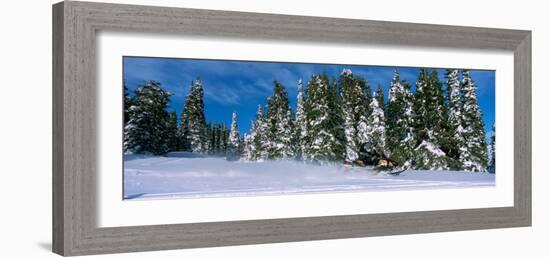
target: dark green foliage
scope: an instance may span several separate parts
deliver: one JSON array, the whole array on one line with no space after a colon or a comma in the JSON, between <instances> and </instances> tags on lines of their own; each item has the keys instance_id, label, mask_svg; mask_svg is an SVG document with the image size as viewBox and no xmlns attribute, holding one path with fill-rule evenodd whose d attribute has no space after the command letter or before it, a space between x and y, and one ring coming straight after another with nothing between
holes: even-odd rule
<instances>
[{"instance_id":1,"label":"dark green foliage","mask_svg":"<svg viewBox=\"0 0 550 257\"><path fill-rule=\"evenodd\" d=\"M294 156L294 151L292 143L293 133L293 128L291 112L287 91L283 85L277 81L274 81L273 95L268 98L266 109L266 118L268 130L267 139L268 143L267 158L272 159L289 158Z\"/></svg>"},{"instance_id":2,"label":"dark green foliage","mask_svg":"<svg viewBox=\"0 0 550 257\"><path fill-rule=\"evenodd\" d=\"M171 133L173 122L167 109L170 94L161 88L160 83L154 81L150 81L136 89L133 95L132 101L132 105L128 107L128 121L124 129L124 148L126 152L141 153L162 154L168 152L172 145L171 136L167 136Z\"/></svg>"},{"instance_id":3,"label":"dark green foliage","mask_svg":"<svg viewBox=\"0 0 550 257\"><path fill-rule=\"evenodd\" d=\"M364 78L353 76L350 70L344 70L340 76L331 80L327 74L313 74L303 93L300 80L296 116L295 120L289 104L289 97L285 87L279 81L274 81L273 94L267 100L265 115L260 104L250 134L246 134L246 141L239 135L235 113L230 129L223 123L207 123L204 112L204 95L201 80L192 81L181 115L179 127L176 113L167 111L170 93L163 90L158 82L152 81L142 85L130 95L124 84L124 148L126 152L161 154L171 151L190 151L225 156L232 161L243 157L249 160L282 159L298 159L319 162L337 162L345 160L351 162L367 156L373 161L384 158L391 158L404 168L429 169L462 169L472 171L494 171L494 133L491 141L492 146L487 147L481 112L476 95L476 86L467 70L462 71L462 81L458 81L458 70L446 69L446 88L440 80L436 70L421 68L416 83L416 89L414 95L408 82L400 79L396 70L386 100L379 84L373 97L370 86Z\"/></svg>"},{"instance_id":4,"label":"dark green foliage","mask_svg":"<svg viewBox=\"0 0 550 257\"><path fill-rule=\"evenodd\" d=\"M388 95L388 102L386 112L386 145L390 153L390 158L396 161L400 165L406 168L411 167L413 160L413 151L416 144L414 133L414 125L413 96L410 90L410 86L406 80L400 81L399 73L396 70L392 79Z\"/></svg>"},{"instance_id":5,"label":"dark green foliage","mask_svg":"<svg viewBox=\"0 0 550 257\"><path fill-rule=\"evenodd\" d=\"M485 133L482 118L482 114L477 101L477 88L468 70L463 70L463 78L461 88L462 86L464 100L463 101L463 108L464 112L462 122L464 129L465 149L460 158L461 158L462 168L471 171L485 171L488 163L487 146L485 139Z\"/></svg>"},{"instance_id":6,"label":"dark green foliage","mask_svg":"<svg viewBox=\"0 0 550 257\"><path fill-rule=\"evenodd\" d=\"M174 111L169 113L168 123L167 124L167 128L165 132L165 137L168 141L168 151L177 151L179 147L178 129L177 116L176 112Z\"/></svg>"},{"instance_id":7,"label":"dark green foliage","mask_svg":"<svg viewBox=\"0 0 550 257\"><path fill-rule=\"evenodd\" d=\"M334 155L333 160L340 161L344 159L345 155L345 138L343 122L344 122L342 110L342 101L341 96L338 92L337 82L331 83L329 79L328 74L324 73L322 76L322 80L324 84L328 85L328 90L327 99L329 111L328 114L328 120L327 127L330 134L332 134L334 138L331 142L330 146Z\"/></svg>"},{"instance_id":8,"label":"dark green foliage","mask_svg":"<svg viewBox=\"0 0 550 257\"><path fill-rule=\"evenodd\" d=\"M378 106L383 109L385 109L385 102L383 90L381 85L379 84L377 87L375 94L375 98L378 102Z\"/></svg>"},{"instance_id":9,"label":"dark green foliage","mask_svg":"<svg viewBox=\"0 0 550 257\"><path fill-rule=\"evenodd\" d=\"M206 127L206 123L204 111L203 90L201 80L198 79L191 82L191 85L189 93L186 99L181 117L181 123L180 132L182 144L183 145L182 150L197 152L206 152L207 150L208 132Z\"/></svg>"},{"instance_id":10,"label":"dark green foliage","mask_svg":"<svg viewBox=\"0 0 550 257\"><path fill-rule=\"evenodd\" d=\"M342 112L343 121L337 121L339 122L343 122L344 135L345 137L343 142L345 146L345 160L348 162L352 162L359 158L360 146L367 142L367 133L366 135L368 113L366 108L370 108L365 95L366 80L360 77L355 77L350 70L344 70L341 74L338 80L338 86L342 91L340 101L340 109Z\"/></svg>"},{"instance_id":11,"label":"dark green foliage","mask_svg":"<svg viewBox=\"0 0 550 257\"><path fill-rule=\"evenodd\" d=\"M415 162L416 169L449 169L452 165L453 160L449 158L443 149L446 145L446 130L445 123L447 123L445 102L443 94L442 84L439 80L436 70L432 70L431 74L425 69L421 67L418 79L416 83L416 89L414 105L414 110L416 118L415 129L418 145L416 149L418 152Z\"/></svg>"},{"instance_id":12,"label":"dark green foliage","mask_svg":"<svg viewBox=\"0 0 550 257\"><path fill-rule=\"evenodd\" d=\"M313 75L308 83L307 91L306 112L308 130L307 134L308 142L305 148L305 159L308 160L321 162L342 160L344 152L342 143L343 135L343 131L339 122L339 118L337 88L334 86L329 86L328 76L326 75Z\"/></svg>"}]
</instances>

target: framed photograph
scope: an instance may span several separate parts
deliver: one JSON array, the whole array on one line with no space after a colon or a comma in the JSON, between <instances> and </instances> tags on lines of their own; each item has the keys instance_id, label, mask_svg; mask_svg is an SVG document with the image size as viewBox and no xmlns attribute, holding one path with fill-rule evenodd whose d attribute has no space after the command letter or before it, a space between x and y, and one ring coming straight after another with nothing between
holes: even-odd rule
<instances>
[{"instance_id":1,"label":"framed photograph","mask_svg":"<svg viewBox=\"0 0 550 257\"><path fill-rule=\"evenodd\" d=\"M66 1L53 5L53 251L63 256L392 235L527 226L531 226L531 31L527 31L221 11Z\"/></svg>"}]
</instances>

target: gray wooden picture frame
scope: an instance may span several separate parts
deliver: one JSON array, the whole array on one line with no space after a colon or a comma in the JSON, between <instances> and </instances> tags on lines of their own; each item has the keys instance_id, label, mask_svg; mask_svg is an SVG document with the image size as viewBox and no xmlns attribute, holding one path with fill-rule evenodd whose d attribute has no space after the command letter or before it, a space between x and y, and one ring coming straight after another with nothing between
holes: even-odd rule
<instances>
[{"instance_id":1,"label":"gray wooden picture frame","mask_svg":"<svg viewBox=\"0 0 550 257\"><path fill-rule=\"evenodd\" d=\"M529 226L531 222L531 31L434 25L375 21L205 10L66 1L53 5L53 251L61 255L79 255L252 244L420 233ZM96 225L97 156L96 141L96 33L101 30L161 33L200 36L229 37L247 39L345 43L358 45L370 44L514 51L514 206L509 207L334 216L161 225L101 228Z\"/></svg>"}]
</instances>

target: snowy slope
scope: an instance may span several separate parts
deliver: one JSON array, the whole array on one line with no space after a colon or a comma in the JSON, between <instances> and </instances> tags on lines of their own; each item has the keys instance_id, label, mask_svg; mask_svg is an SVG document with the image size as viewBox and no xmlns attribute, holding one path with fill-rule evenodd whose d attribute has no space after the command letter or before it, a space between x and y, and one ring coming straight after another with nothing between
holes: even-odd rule
<instances>
[{"instance_id":1,"label":"snowy slope","mask_svg":"<svg viewBox=\"0 0 550 257\"><path fill-rule=\"evenodd\" d=\"M164 157L136 155L126 155L124 163L124 199L160 198L240 196L251 195L263 195L289 193L364 191L401 190L429 189L438 188L459 188L495 186L495 174L452 171L406 171L399 176L395 176L373 173L364 168L351 168L338 165L319 166L292 161L240 162L229 162L223 158L187 153L171 153Z\"/></svg>"}]
</instances>

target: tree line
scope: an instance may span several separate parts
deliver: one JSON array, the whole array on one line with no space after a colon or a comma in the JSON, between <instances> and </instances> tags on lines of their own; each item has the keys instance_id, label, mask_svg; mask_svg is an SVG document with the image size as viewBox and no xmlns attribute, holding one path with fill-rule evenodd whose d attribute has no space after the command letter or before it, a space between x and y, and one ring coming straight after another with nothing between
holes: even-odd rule
<instances>
[{"instance_id":1,"label":"tree line","mask_svg":"<svg viewBox=\"0 0 550 257\"><path fill-rule=\"evenodd\" d=\"M243 159L249 161L288 159L308 161L319 163L334 162L352 162L360 158L372 164L378 160L390 158L396 161L404 168L424 169L481 171L494 170L494 146L487 148L481 110L478 103L476 92L477 88L468 70L447 69L445 73L446 82L441 82L436 69L421 68L413 92L408 82L400 79L398 71L394 70L386 101L380 84L374 92L365 78L354 75L350 69L344 69L337 77L330 79L328 74L313 74L305 87L299 79L296 112L292 110L286 88L279 81L274 81L273 94L267 98L265 106L259 105L250 130L241 137L237 124L237 114L233 113L230 128L224 124L207 122L204 114L203 87L200 78L192 82L178 124L176 113L167 111L170 93L161 88L160 83L153 81L140 85L130 97L125 86L125 106L124 147L125 152L161 154L171 151L187 151L227 156L231 160Z\"/></svg>"}]
</instances>

